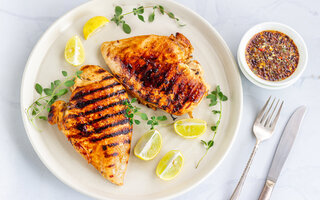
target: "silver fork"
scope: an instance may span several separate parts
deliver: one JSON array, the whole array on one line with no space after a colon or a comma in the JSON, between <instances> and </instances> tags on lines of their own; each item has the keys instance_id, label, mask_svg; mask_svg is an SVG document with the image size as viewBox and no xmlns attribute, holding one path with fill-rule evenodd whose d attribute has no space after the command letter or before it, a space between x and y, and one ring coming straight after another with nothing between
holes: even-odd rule
<instances>
[{"instance_id":1,"label":"silver fork","mask_svg":"<svg viewBox=\"0 0 320 200\"><path fill-rule=\"evenodd\" d=\"M278 106L280 100L278 100L275 106L273 106L276 100L275 97L273 100L268 110L267 108L271 97L269 97L269 98L264 106L257 116L253 126L253 130L254 134L256 137L256 143L252 152L250 158L242 175L230 199L231 200L235 200L239 197L241 190L243 186L252 162L255 154L257 150L260 143L265 140L270 138L271 137L276 125L279 118L282 107L284 102L282 101L279 107ZM272 109L273 107L273 111L270 113ZM276 114L274 118L274 116L275 112Z\"/></svg>"}]
</instances>

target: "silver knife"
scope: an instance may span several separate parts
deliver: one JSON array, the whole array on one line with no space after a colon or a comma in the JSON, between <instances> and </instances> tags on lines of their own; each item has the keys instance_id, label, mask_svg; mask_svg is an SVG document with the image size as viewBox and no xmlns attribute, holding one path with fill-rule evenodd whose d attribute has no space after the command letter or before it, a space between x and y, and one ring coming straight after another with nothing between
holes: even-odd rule
<instances>
[{"instance_id":1,"label":"silver knife","mask_svg":"<svg viewBox=\"0 0 320 200\"><path fill-rule=\"evenodd\" d=\"M288 121L286 126L282 134L280 141L278 145L270 168L269 171L266 182L262 191L260 195L259 200L266 200L270 199L272 191L277 180L279 176L283 166L289 154L292 147L297 134L301 125L302 120L304 117L306 110L306 106L300 106L292 115Z\"/></svg>"}]
</instances>

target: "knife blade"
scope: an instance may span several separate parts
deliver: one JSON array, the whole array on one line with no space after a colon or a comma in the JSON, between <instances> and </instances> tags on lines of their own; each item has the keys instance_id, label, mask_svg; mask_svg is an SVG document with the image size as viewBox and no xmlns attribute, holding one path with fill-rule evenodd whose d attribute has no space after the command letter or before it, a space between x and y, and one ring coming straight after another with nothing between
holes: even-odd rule
<instances>
[{"instance_id":1,"label":"knife blade","mask_svg":"<svg viewBox=\"0 0 320 200\"><path fill-rule=\"evenodd\" d=\"M273 188L281 172L283 166L292 148L295 139L297 134L298 133L301 126L301 123L305 115L306 111L306 106L299 106L301 107L297 108L288 121L280 139L280 141L278 145L270 167L265 185L260 195L259 200L263 200L270 199L272 191Z\"/></svg>"}]
</instances>

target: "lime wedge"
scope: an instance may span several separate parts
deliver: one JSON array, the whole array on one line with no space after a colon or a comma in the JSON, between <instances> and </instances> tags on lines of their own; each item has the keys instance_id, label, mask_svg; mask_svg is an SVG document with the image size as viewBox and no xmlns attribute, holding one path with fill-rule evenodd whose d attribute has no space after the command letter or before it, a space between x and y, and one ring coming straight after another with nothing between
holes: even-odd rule
<instances>
[{"instance_id":1,"label":"lime wedge","mask_svg":"<svg viewBox=\"0 0 320 200\"><path fill-rule=\"evenodd\" d=\"M99 29L105 25L105 24L109 22L109 21L106 17L102 16L95 16L87 21L83 28L83 33L85 40L86 40L99 30L101 30Z\"/></svg>"},{"instance_id":2,"label":"lime wedge","mask_svg":"<svg viewBox=\"0 0 320 200\"><path fill-rule=\"evenodd\" d=\"M173 151L169 151L160 161L156 169L156 173L159 178L163 180L171 180L177 176L180 172L182 168L184 163L184 159L182 154L180 151L176 150L171 150Z\"/></svg>"},{"instance_id":3,"label":"lime wedge","mask_svg":"<svg viewBox=\"0 0 320 200\"><path fill-rule=\"evenodd\" d=\"M200 136L206 131L207 125L206 121L199 119L183 119L174 123L174 129L176 133L185 138L192 139L196 138Z\"/></svg>"},{"instance_id":4,"label":"lime wedge","mask_svg":"<svg viewBox=\"0 0 320 200\"><path fill-rule=\"evenodd\" d=\"M159 153L162 146L162 137L159 131L155 130L151 130L147 132L139 139L134 149L134 154L139 158L143 160L150 160L152 159Z\"/></svg>"},{"instance_id":5,"label":"lime wedge","mask_svg":"<svg viewBox=\"0 0 320 200\"><path fill-rule=\"evenodd\" d=\"M79 36L76 35L69 39L66 45L64 55L67 62L74 66L78 66L84 63L85 57L85 55L84 48L80 39Z\"/></svg>"}]
</instances>

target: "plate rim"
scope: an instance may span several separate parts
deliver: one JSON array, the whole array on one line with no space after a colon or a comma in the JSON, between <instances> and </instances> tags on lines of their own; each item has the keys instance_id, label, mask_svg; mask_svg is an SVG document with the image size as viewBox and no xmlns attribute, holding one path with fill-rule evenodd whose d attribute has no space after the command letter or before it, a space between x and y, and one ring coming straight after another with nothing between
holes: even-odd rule
<instances>
[{"instance_id":1,"label":"plate rim","mask_svg":"<svg viewBox=\"0 0 320 200\"><path fill-rule=\"evenodd\" d=\"M26 72L29 71L31 61L34 60L35 54L39 46L43 43L50 33L51 31L55 29L57 25L67 17L73 13L92 3L98 2L103 0L93 0L84 3L70 10L61 16L50 25L42 35L33 48L29 56L24 69L23 74L21 81L20 92L20 106L23 123L28 138L34 150L41 161L52 174L56 177L63 183L78 192L86 195L90 197L97 198L110 199L109 197L105 197L98 195L92 193L86 190L84 191L79 189L76 185L60 176L45 160L41 152L37 149L31 136L30 131L27 127L28 127L29 122L25 114L25 109L23 106L23 92L25 89L24 84L26 77ZM237 76L239 80L238 88L240 92L239 93L239 111L236 117L238 122L235 125L234 133L226 150L223 154L220 159L215 166L211 168L207 174L190 186L178 192L162 197L155 199L170 199L181 195L191 190L197 186L209 177L221 164L229 153L231 149L238 134L239 129L243 110L243 90L241 78L239 68L234 56L231 51L229 47L225 41L215 28L204 18L200 15L191 9L173 0L167 0L165 1L171 4L174 4L191 13L197 16L215 35L225 51L234 67L234 72Z\"/></svg>"}]
</instances>

